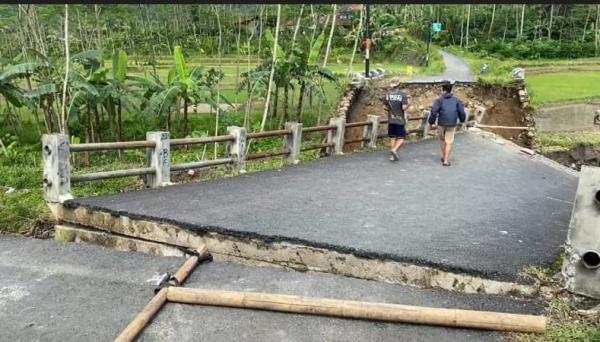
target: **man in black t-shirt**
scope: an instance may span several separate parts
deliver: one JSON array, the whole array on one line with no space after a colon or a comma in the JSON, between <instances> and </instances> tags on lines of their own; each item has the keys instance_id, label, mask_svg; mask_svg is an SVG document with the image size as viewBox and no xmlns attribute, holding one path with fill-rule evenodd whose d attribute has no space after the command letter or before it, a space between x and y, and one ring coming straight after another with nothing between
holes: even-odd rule
<instances>
[{"instance_id":1,"label":"man in black t-shirt","mask_svg":"<svg viewBox=\"0 0 600 342\"><path fill-rule=\"evenodd\" d=\"M406 111L411 102L411 96L405 94L398 89L394 89L386 94L383 100L385 108L388 113L388 136L390 139L390 161L395 161L399 160L399 156L397 152L403 143L406 136L406 126L407 120Z\"/></svg>"}]
</instances>

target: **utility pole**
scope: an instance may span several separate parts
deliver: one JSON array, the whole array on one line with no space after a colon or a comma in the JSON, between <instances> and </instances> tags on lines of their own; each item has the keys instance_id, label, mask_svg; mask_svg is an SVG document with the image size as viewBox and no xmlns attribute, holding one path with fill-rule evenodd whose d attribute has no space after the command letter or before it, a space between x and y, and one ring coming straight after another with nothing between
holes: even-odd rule
<instances>
[{"instance_id":1,"label":"utility pole","mask_svg":"<svg viewBox=\"0 0 600 342\"><path fill-rule=\"evenodd\" d=\"M369 4L365 4L365 12L366 10L365 17L365 34L364 38L365 54L365 78L369 78L369 74L370 52L371 43L370 36L370 19Z\"/></svg>"}]
</instances>

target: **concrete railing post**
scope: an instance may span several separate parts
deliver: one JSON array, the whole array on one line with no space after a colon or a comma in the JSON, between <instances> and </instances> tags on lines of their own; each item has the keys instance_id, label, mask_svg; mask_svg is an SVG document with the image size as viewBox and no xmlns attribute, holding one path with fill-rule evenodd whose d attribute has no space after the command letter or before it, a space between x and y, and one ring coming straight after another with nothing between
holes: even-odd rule
<instances>
[{"instance_id":1,"label":"concrete railing post","mask_svg":"<svg viewBox=\"0 0 600 342\"><path fill-rule=\"evenodd\" d=\"M246 139L247 133L245 127L229 126L227 128L227 132L234 137L234 141L228 142L227 147L227 153L229 157L233 159L233 165L235 169L239 172L245 172L246 150Z\"/></svg>"},{"instance_id":2,"label":"concrete railing post","mask_svg":"<svg viewBox=\"0 0 600 342\"><path fill-rule=\"evenodd\" d=\"M302 137L302 123L292 122L285 122L285 130L291 130L292 134L284 136L284 141L283 145L284 149L289 149L290 151L289 158L288 158L291 163L296 164L299 162L300 153L301 149Z\"/></svg>"},{"instance_id":3,"label":"concrete railing post","mask_svg":"<svg viewBox=\"0 0 600 342\"><path fill-rule=\"evenodd\" d=\"M344 141L345 133L345 125L346 119L345 116L335 117L330 118L329 124L335 126L337 129L328 131L327 140L328 143L333 143L334 146L328 148L328 154L330 155L332 154L339 155L343 154Z\"/></svg>"},{"instance_id":4,"label":"concrete railing post","mask_svg":"<svg viewBox=\"0 0 600 342\"><path fill-rule=\"evenodd\" d=\"M424 118L422 122L421 128L422 130L423 138L425 138L428 136L430 127L429 122L428 122L431 115L431 112L428 110L424 110L423 112L423 116Z\"/></svg>"},{"instance_id":5,"label":"concrete railing post","mask_svg":"<svg viewBox=\"0 0 600 342\"><path fill-rule=\"evenodd\" d=\"M171 184L170 179L170 136L169 132L158 132L147 132L146 139L150 141L154 141L156 145L154 148L147 148L147 155L148 167L151 167L155 169L155 174L146 176L146 186L155 187L165 186Z\"/></svg>"},{"instance_id":6,"label":"concrete railing post","mask_svg":"<svg viewBox=\"0 0 600 342\"><path fill-rule=\"evenodd\" d=\"M376 148L377 144L377 140L379 129L380 116L376 115L368 115L367 122L368 120L371 124L364 127L363 132L363 139L369 139L367 143L368 148Z\"/></svg>"},{"instance_id":7,"label":"concrete railing post","mask_svg":"<svg viewBox=\"0 0 600 342\"><path fill-rule=\"evenodd\" d=\"M465 121L461 123L459 121L457 128L457 130L465 130L468 128L469 118L471 117L475 117L475 108L465 108L465 115L466 113Z\"/></svg>"},{"instance_id":8,"label":"concrete railing post","mask_svg":"<svg viewBox=\"0 0 600 342\"><path fill-rule=\"evenodd\" d=\"M44 197L46 201L53 203L62 203L67 200L73 198L70 192L70 168L69 159L70 155L69 136L61 134L43 134L42 139L43 169L43 181Z\"/></svg>"}]
</instances>

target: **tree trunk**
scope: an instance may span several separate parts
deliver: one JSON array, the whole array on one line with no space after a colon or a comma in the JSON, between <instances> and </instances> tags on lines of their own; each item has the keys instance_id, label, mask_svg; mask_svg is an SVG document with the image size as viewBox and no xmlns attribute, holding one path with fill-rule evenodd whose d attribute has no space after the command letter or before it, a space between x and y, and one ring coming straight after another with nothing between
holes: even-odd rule
<instances>
[{"instance_id":1,"label":"tree trunk","mask_svg":"<svg viewBox=\"0 0 600 342\"><path fill-rule=\"evenodd\" d=\"M587 31L587 28L589 20L591 14L592 8L593 7L589 6L584 25L582 37L581 41L584 42L585 40L586 35Z\"/></svg>"},{"instance_id":2,"label":"tree trunk","mask_svg":"<svg viewBox=\"0 0 600 342\"><path fill-rule=\"evenodd\" d=\"M271 117L270 123L270 127L272 127L272 120L273 118L277 118L278 110L278 104L279 88L276 84L275 87L273 102L273 111Z\"/></svg>"},{"instance_id":3,"label":"tree trunk","mask_svg":"<svg viewBox=\"0 0 600 342\"><path fill-rule=\"evenodd\" d=\"M520 33L519 35L522 40L523 36L524 21L525 13L525 4L522 5L521 18L520 29Z\"/></svg>"},{"instance_id":4,"label":"tree trunk","mask_svg":"<svg viewBox=\"0 0 600 342\"><path fill-rule=\"evenodd\" d=\"M117 112L118 138L119 140L117 141L123 141L122 130L122 109L121 100L119 99L117 103Z\"/></svg>"},{"instance_id":5,"label":"tree trunk","mask_svg":"<svg viewBox=\"0 0 600 342\"><path fill-rule=\"evenodd\" d=\"M65 60L65 73L63 85L62 98L61 116L60 127L60 132L68 135L68 119L66 109L67 85L68 81L69 67L70 62L69 45L69 38L68 31L69 33L68 24L68 4L65 4L64 32L64 38Z\"/></svg>"},{"instance_id":6,"label":"tree trunk","mask_svg":"<svg viewBox=\"0 0 600 342\"><path fill-rule=\"evenodd\" d=\"M335 27L336 19L336 15L337 5L333 3L333 6L332 24L329 36L325 54L323 64L323 68L325 68L327 64L327 62L331 48L331 43L333 38Z\"/></svg>"},{"instance_id":7,"label":"tree trunk","mask_svg":"<svg viewBox=\"0 0 600 342\"><path fill-rule=\"evenodd\" d=\"M359 38L361 34L362 30L363 14L363 9L364 5L361 6L361 7L358 27L356 33L355 39L350 62L349 67L349 73L353 73L353 63L355 56L356 51L358 46ZM302 97L302 92L300 96Z\"/></svg>"},{"instance_id":8,"label":"tree trunk","mask_svg":"<svg viewBox=\"0 0 600 342\"><path fill-rule=\"evenodd\" d=\"M596 50L595 56L598 57L598 46L600 43L600 5L596 5L596 25L594 28L596 32L596 42L595 46Z\"/></svg>"},{"instance_id":9,"label":"tree trunk","mask_svg":"<svg viewBox=\"0 0 600 342\"><path fill-rule=\"evenodd\" d=\"M496 4L494 4L493 7L492 11L492 15L490 23L490 26L488 30L488 40L490 36L493 29L495 15L496 9Z\"/></svg>"},{"instance_id":10,"label":"tree trunk","mask_svg":"<svg viewBox=\"0 0 600 342\"><path fill-rule=\"evenodd\" d=\"M277 5L277 16L274 41L273 52L272 63L267 93L267 97L265 103L265 107L261 124L261 131L264 131L265 126L267 117L268 110L268 106L270 98L273 80L274 75L276 58L278 41L281 15L281 5Z\"/></svg>"},{"instance_id":11,"label":"tree trunk","mask_svg":"<svg viewBox=\"0 0 600 342\"><path fill-rule=\"evenodd\" d=\"M171 127L171 116L172 110L170 107L167 112L166 123L166 131L170 131Z\"/></svg>"},{"instance_id":12,"label":"tree trunk","mask_svg":"<svg viewBox=\"0 0 600 342\"><path fill-rule=\"evenodd\" d=\"M259 31L258 44L257 59L257 63L260 63L260 58L262 38L263 26L263 14L264 6L262 5L260 5L259 20Z\"/></svg>"},{"instance_id":13,"label":"tree trunk","mask_svg":"<svg viewBox=\"0 0 600 342\"><path fill-rule=\"evenodd\" d=\"M551 40L552 27L553 21L554 4L551 4L550 13L550 17L548 31L548 39Z\"/></svg>"},{"instance_id":14,"label":"tree trunk","mask_svg":"<svg viewBox=\"0 0 600 342\"><path fill-rule=\"evenodd\" d=\"M296 122L301 123L302 121L303 104L305 89L305 82L301 80L300 84L299 97L297 109L296 114Z\"/></svg>"},{"instance_id":15,"label":"tree trunk","mask_svg":"<svg viewBox=\"0 0 600 342\"><path fill-rule=\"evenodd\" d=\"M284 126L285 122L289 122L289 116L288 112L289 108L289 86L287 83L284 87L284 96L283 113L282 120L280 124L281 130Z\"/></svg>"},{"instance_id":16,"label":"tree trunk","mask_svg":"<svg viewBox=\"0 0 600 342\"><path fill-rule=\"evenodd\" d=\"M461 26L460 35L461 33L460 40L460 45L461 49L463 47L464 37L464 19L465 13L465 9L464 5L462 9L463 9L461 17Z\"/></svg>"},{"instance_id":17,"label":"tree trunk","mask_svg":"<svg viewBox=\"0 0 600 342\"><path fill-rule=\"evenodd\" d=\"M86 106L85 128L85 141L86 143L90 143L91 137L91 118L90 107L89 102ZM90 162L90 153L91 152L87 151L84 154L84 165L89 168Z\"/></svg>"},{"instance_id":18,"label":"tree trunk","mask_svg":"<svg viewBox=\"0 0 600 342\"><path fill-rule=\"evenodd\" d=\"M241 14L239 10L238 11L238 33L236 39L237 56L236 67L236 75L235 86L237 90L239 86L240 70L240 50L241 28ZM238 94L236 90L235 97L235 102L237 105L238 101Z\"/></svg>"},{"instance_id":19,"label":"tree trunk","mask_svg":"<svg viewBox=\"0 0 600 342\"><path fill-rule=\"evenodd\" d=\"M505 22L503 34L502 40L502 44L504 44L506 37L508 25L509 16L508 11L505 17Z\"/></svg>"},{"instance_id":20,"label":"tree trunk","mask_svg":"<svg viewBox=\"0 0 600 342\"><path fill-rule=\"evenodd\" d=\"M217 6L213 6L217 21L219 34L218 39L218 63L219 72L222 72L222 30L219 11L217 10ZM215 120L215 131L214 135L216 136L218 135L220 114L220 99L221 95L220 90L220 78L217 81L217 104ZM214 156L213 154L214 159L217 159L218 155L219 144L215 142L214 147Z\"/></svg>"},{"instance_id":21,"label":"tree trunk","mask_svg":"<svg viewBox=\"0 0 600 342\"><path fill-rule=\"evenodd\" d=\"M293 36L292 41L291 52L294 49L296 40L300 25L303 13L304 8L304 4L302 4L298 16L297 22L295 27Z\"/></svg>"},{"instance_id":22,"label":"tree trunk","mask_svg":"<svg viewBox=\"0 0 600 342\"><path fill-rule=\"evenodd\" d=\"M102 142L101 127L101 121L99 113L98 108L97 106L94 106L94 112L96 131L96 142Z\"/></svg>"},{"instance_id":23,"label":"tree trunk","mask_svg":"<svg viewBox=\"0 0 600 342\"><path fill-rule=\"evenodd\" d=\"M469 43L469 30L470 22L471 8L471 4L468 4L467 7L467 14L466 31L465 36L466 42L465 47L467 47L468 49Z\"/></svg>"},{"instance_id":24,"label":"tree trunk","mask_svg":"<svg viewBox=\"0 0 600 342\"><path fill-rule=\"evenodd\" d=\"M184 115L184 136L188 136L189 131L188 124L188 101L187 97L184 97L184 105L183 103L184 109L183 107Z\"/></svg>"}]
</instances>

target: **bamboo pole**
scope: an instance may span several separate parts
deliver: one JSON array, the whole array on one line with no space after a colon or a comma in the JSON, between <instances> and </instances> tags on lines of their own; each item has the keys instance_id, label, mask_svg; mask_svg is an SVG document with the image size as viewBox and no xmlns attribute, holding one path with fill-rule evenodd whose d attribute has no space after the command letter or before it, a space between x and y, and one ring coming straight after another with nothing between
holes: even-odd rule
<instances>
[{"instance_id":1,"label":"bamboo pole","mask_svg":"<svg viewBox=\"0 0 600 342\"><path fill-rule=\"evenodd\" d=\"M484 128L501 129L505 129L524 130L529 130L532 128L525 126L501 126L491 125L477 124L474 126Z\"/></svg>"},{"instance_id":2,"label":"bamboo pole","mask_svg":"<svg viewBox=\"0 0 600 342\"><path fill-rule=\"evenodd\" d=\"M121 333L114 341L117 342L129 342L134 340L139 334L149 323L152 319L160 310L168 300L168 293L169 287L164 287L154 296L146 306ZM204 258L208 252L207 248L204 244L198 251L198 255L194 255L188 258L180 268L176 272L173 276L177 280L178 285L182 284L189 275L194 269L200 261L200 258Z\"/></svg>"},{"instance_id":3,"label":"bamboo pole","mask_svg":"<svg viewBox=\"0 0 600 342\"><path fill-rule=\"evenodd\" d=\"M480 311L434 308L412 306L393 304L375 303L274 294L170 287L166 299L171 302L264 310L305 314L321 315L348 318L434 325L491 330L541 333L546 331L546 318L542 316L536 316Z\"/></svg>"},{"instance_id":4,"label":"bamboo pole","mask_svg":"<svg viewBox=\"0 0 600 342\"><path fill-rule=\"evenodd\" d=\"M160 310L167 301L168 288L162 288L152 299L146 306L122 332L114 341L117 342L133 341L137 336Z\"/></svg>"}]
</instances>

